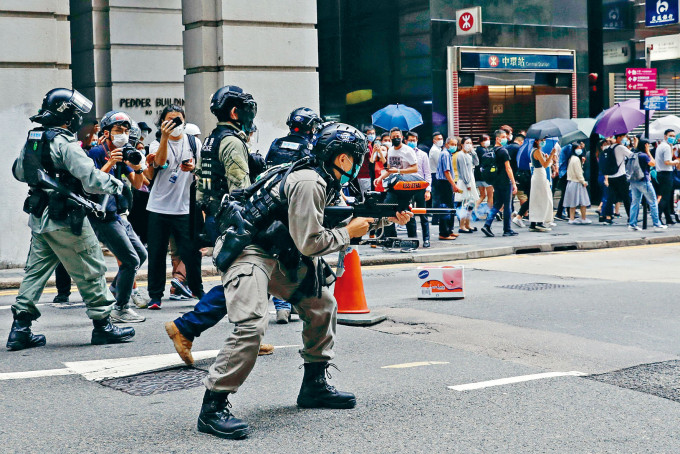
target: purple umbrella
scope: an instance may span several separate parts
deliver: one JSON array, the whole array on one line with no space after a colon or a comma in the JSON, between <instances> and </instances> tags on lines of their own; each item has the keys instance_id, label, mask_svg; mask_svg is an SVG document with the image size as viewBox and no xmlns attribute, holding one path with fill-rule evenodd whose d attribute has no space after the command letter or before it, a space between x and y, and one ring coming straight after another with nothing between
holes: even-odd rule
<instances>
[{"instance_id":1,"label":"purple umbrella","mask_svg":"<svg viewBox=\"0 0 680 454\"><path fill-rule=\"evenodd\" d=\"M598 115L598 121L594 128L594 132L606 137L628 133L645 122L645 111L640 109L640 101L636 99L631 99L620 103L616 103L615 105ZM650 117L653 115L654 111L650 111Z\"/></svg>"}]
</instances>

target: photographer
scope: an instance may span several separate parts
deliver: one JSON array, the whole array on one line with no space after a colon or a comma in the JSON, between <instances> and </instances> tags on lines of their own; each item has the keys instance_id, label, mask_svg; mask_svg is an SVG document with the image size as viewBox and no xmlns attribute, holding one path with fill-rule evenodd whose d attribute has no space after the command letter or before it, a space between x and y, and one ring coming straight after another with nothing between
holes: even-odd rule
<instances>
[{"instance_id":1,"label":"photographer","mask_svg":"<svg viewBox=\"0 0 680 454\"><path fill-rule=\"evenodd\" d=\"M128 210L132 197L131 192L124 189L122 195L109 197L105 204L106 215L103 219L89 218L97 237L115 256L120 262L119 271L111 286L116 298L116 303L111 313L112 322L127 323L142 322L146 319L129 307L129 303L137 270L147 257L147 253L141 241L128 221L119 216ZM102 136L104 139L100 145L91 149L89 155L97 168L119 179L124 174L136 190L144 184L143 167L143 154L128 144L132 122L127 113L112 111L104 116L101 121Z\"/></svg>"},{"instance_id":2,"label":"photographer","mask_svg":"<svg viewBox=\"0 0 680 454\"><path fill-rule=\"evenodd\" d=\"M184 134L185 116L183 108L177 105L168 105L161 113L158 124L160 131L160 140L150 145L150 156L153 156L153 165L155 169L154 181L147 207L149 214L149 227L148 244L149 256L148 277L150 301L148 308L157 310L161 308L161 301L165 286L166 260L169 238L172 234L177 244L181 260L186 266L188 285L194 295L199 298L203 295L201 271L201 255L191 236L190 203L190 194L197 162L200 158L200 141L194 137Z\"/></svg>"}]
</instances>

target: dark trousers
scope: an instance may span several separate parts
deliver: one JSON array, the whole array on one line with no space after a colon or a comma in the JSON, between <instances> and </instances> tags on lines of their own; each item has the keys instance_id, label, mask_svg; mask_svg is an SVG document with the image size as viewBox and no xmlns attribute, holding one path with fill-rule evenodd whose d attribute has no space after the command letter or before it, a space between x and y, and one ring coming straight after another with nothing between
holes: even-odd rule
<instances>
[{"instance_id":1,"label":"dark trousers","mask_svg":"<svg viewBox=\"0 0 680 454\"><path fill-rule=\"evenodd\" d=\"M148 222L148 217L149 213L146 209L149 198L149 192L134 190L132 191L133 197L133 203L128 215L127 219L143 244L147 244Z\"/></svg>"},{"instance_id":2,"label":"dark trousers","mask_svg":"<svg viewBox=\"0 0 680 454\"><path fill-rule=\"evenodd\" d=\"M630 216L630 207L631 201L629 187L625 174L622 176L613 178L608 176L608 183L609 183L606 200L603 204L603 216L607 217L611 217L613 213L613 207L616 202L623 201L627 215Z\"/></svg>"},{"instance_id":3,"label":"dark trousers","mask_svg":"<svg viewBox=\"0 0 680 454\"><path fill-rule=\"evenodd\" d=\"M560 189L561 193L556 212L556 216L564 216L564 209L563 204L566 191L567 179L566 173L564 176L560 177L557 183L557 188Z\"/></svg>"},{"instance_id":4,"label":"dark trousers","mask_svg":"<svg viewBox=\"0 0 680 454\"><path fill-rule=\"evenodd\" d=\"M503 210L503 228L505 233L511 230L512 204L512 186L509 182L508 184L498 185L494 185L494 204L487 217L485 224L488 228L491 226L497 213Z\"/></svg>"},{"instance_id":5,"label":"dark trousers","mask_svg":"<svg viewBox=\"0 0 680 454\"><path fill-rule=\"evenodd\" d=\"M668 224L674 221L671 218L673 210L672 208L673 204L673 171L657 171L657 179L659 187L659 194L661 198L659 202L659 212L660 218L665 216L666 222Z\"/></svg>"},{"instance_id":6,"label":"dark trousers","mask_svg":"<svg viewBox=\"0 0 680 454\"><path fill-rule=\"evenodd\" d=\"M149 296L153 299L159 299L163 297L165 287L167 254L170 235L172 234L176 242L181 260L185 264L188 285L194 295L201 297L203 293L201 271L201 255L190 234L190 215L171 215L149 212L148 249L148 288Z\"/></svg>"},{"instance_id":7,"label":"dark trousers","mask_svg":"<svg viewBox=\"0 0 680 454\"><path fill-rule=\"evenodd\" d=\"M437 208L453 208L453 189L448 180L436 179L433 182L435 190L435 198L433 205ZM455 217L449 213L445 215L439 215L439 236L444 237L450 236L453 232Z\"/></svg>"},{"instance_id":8,"label":"dark trousers","mask_svg":"<svg viewBox=\"0 0 680 454\"><path fill-rule=\"evenodd\" d=\"M55 278L58 295L62 295L66 296L70 295L71 291L71 280L70 276L64 267L60 262L55 271Z\"/></svg>"},{"instance_id":9,"label":"dark trousers","mask_svg":"<svg viewBox=\"0 0 680 454\"><path fill-rule=\"evenodd\" d=\"M425 196L426 190L424 189L419 191L414 195L413 200L414 205L419 208L425 208L426 204L425 200ZM430 239L429 222L426 216L418 216L420 219L421 226L423 234L423 241L429 241ZM417 238L416 217L413 217L406 225L409 238Z\"/></svg>"},{"instance_id":10,"label":"dark trousers","mask_svg":"<svg viewBox=\"0 0 680 454\"><path fill-rule=\"evenodd\" d=\"M531 195L530 194L530 190L531 186L530 184L528 185L524 185L521 189L525 194L527 197L526 202L522 203L517 213L520 217L524 217L527 213L529 209L529 203Z\"/></svg>"},{"instance_id":11,"label":"dark trousers","mask_svg":"<svg viewBox=\"0 0 680 454\"><path fill-rule=\"evenodd\" d=\"M204 295L194 307L192 311L184 314L173 321L182 335L191 341L196 337L200 336L201 333L214 326L227 315L227 310L223 285L217 285Z\"/></svg>"}]
</instances>

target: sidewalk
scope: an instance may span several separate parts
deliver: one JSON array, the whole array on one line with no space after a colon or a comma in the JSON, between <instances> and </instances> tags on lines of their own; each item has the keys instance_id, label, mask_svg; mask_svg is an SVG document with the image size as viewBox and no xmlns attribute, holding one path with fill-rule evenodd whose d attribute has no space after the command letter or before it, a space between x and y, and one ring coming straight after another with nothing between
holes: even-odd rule
<instances>
[{"instance_id":1,"label":"sidewalk","mask_svg":"<svg viewBox=\"0 0 680 454\"><path fill-rule=\"evenodd\" d=\"M680 226L673 226L660 233L654 233L653 228L636 232L627 230L625 216L616 220L615 225L607 226L596 223L589 225L570 225L562 221L557 221L557 225L552 232L537 233L512 226L520 235L513 237L502 237L502 222L494 222L492 229L498 236L489 239L479 231L472 234L461 234L456 241L439 241L438 236L438 226L431 226L432 238L432 247L428 249L420 248L413 252L385 251L381 248L359 247L362 265L377 265L401 263L419 263L460 260L539 252L582 250L680 242ZM24 273L22 268L0 269L0 289L11 289L19 287ZM204 276L216 275L218 271L212 266L212 257L203 257L202 272ZM106 255L107 269L107 279L112 280L118 270L115 258ZM146 262L138 272L138 280L145 281L148 274ZM333 266L337 261L337 254L331 254L325 258ZM399 237L406 238L406 231L398 231ZM483 225L482 221L473 224L479 229ZM54 285L54 277L48 281L48 285ZM171 269L167 268L167 274L169 278ZM422 245L422 238L419 230L418 234ZM589 216L593 221L598 218Z\"/></svg>"}]
</instances>

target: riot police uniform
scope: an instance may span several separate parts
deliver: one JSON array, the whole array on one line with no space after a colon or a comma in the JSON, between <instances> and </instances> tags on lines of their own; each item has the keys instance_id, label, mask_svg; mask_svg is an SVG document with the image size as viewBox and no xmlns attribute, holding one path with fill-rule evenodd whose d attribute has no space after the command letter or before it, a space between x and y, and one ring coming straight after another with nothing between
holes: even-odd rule
<instances>
[{"instance_id":1,"label":"riot police uniform","mask_svg":"<svg viewBox=\"0 0 680 454\"><path fill-rule=\"evenodd\" d=\"M44 99L39 114L30 118L44 126L31 131L27 142L14 164L13 173L17 180L29 183L31 190L24 209L30 213L31 245L24 276L12 311L14 320L7 344L10 351L45 345L45 337L31 333L31 322L41 316L36 304L49 277L60 261L75 281L86 305L88 317L93 320L92 344L100 344L127 341L135 335L132 328L119 328L111 324L109 314L115 300L106 285L105 277L106 267L99 243L82 208L55 191L46 190L35 181L40 172L46 173L62 187L81 195L85 192L103 194L119 194L123 185L120 181L96 169L92 161L76 142L75 134L82 121L80 114L88 112L92 103L75 90L59 88L49 91Z\"/></svg>"},{"instance_id":2,"label":"riot police uniform","mask_svg":"<svg viewBox=\"0 0 680 454\"><path fill-rule=\"evenodd\" d=\"M273 166L293 162L310 155L312 148L312 143L316 129L321 123L321 118L309 108L303 107L294 110L290 113L286 123L290 130L289 135L274 140L266 156L266 161L269 166Z\"/></svg>"},{"instance_id":3,"label":"riot police uniform","mask_svg":"<svg viewBox=\"0 0 680 454\"><path fill-rule=\"evenodd\" d=\"M226 438L241 438L247 435L247 424L231 415L227 398L229 393L236 392L249 375L256 361L259 346L268 324L268 293L291 302L297 309L303 324L302 332L303 346L300 353L305 363L305 374L297 403L302 408L353 408L356 403L355 395L337 391L326 383L325 373L332 358L336 326L337 303L327 287L332 281L321 256L347 248L351 239L345 227L328 228L324 226L324 208L336 198L341 183L329 168L337 155L344 153L354 158L352 176L356 177L367 147L362 133L348 125L332 124L322 130L315 148L315 158L298 161L287 169L270 169L247 192L244 217L259 219L270 226L267 232L277 223L285 229L274 233L272 243L257 238L241 251L229 251L236 258L227 269L221 269L229 320L235 325L204 381L207 389L198 423L198 430ZM219 258L223 247L233 249L235 244L226 233L216 243L215 256ZM254 195L249 193L258 188Z\"/></svg>"}]
</instances>

